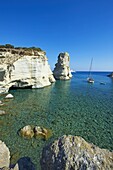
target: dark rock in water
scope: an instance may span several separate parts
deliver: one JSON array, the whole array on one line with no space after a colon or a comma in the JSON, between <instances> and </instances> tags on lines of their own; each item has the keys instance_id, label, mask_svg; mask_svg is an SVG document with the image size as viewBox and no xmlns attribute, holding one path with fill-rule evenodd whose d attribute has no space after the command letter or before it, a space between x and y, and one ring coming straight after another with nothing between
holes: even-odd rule
<instances>
[{"instance_id":1,"label":"dark rock in water","mask_svg":"<svg viewBox=\"0 0 113 170\"><path fill-rule=\"evenodd\" d=\"M101 149L98 147L92 144L86 142L83 138L69 135L70 136L64 136L54 142L48 146L46 146L43 150L41 161L41 169L44 170L109 170L113 169L113 152L111 152L105 149Z\"/></svg>"},{"instance_id":2,"label":"dark rock in water","mask_svg":"<svg viewBox=\"0 0 113 170\"><path fill-rule=\"evenodd\" d=\"M113 78L113 71L112 73L107 76Z\"/></svg>"},{"instance_id":3,"label":"dark rock in water","mask_svg":"<svg viewBox=\"0 0 113 170\"><path fill-rule=\"evenodd\" d=\"M36 170L35 166L34 165L29 157L22 157L24 158L20 158L18 161L19 170Z\"/></svg>"}]
</instances>

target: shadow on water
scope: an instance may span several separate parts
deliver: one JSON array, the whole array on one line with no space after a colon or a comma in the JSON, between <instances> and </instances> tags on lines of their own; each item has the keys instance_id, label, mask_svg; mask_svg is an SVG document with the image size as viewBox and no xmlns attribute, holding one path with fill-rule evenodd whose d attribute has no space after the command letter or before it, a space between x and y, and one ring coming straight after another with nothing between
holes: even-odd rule
<instances>
[{"instance_id":1,"label":"shadow on water","mask_svg":"<svg viewBox=\"0 0 113 170\"><path fill-rule=\"evenodd\" d=\"M36 170L35 165L34 165L29 157L23 157L19 159L17 163L18 163L19 169L20 170ZM10 168L12 168L11 166ZM14 167L13 166L13 168L14 168Z\"/></svg>"}]
</instances>

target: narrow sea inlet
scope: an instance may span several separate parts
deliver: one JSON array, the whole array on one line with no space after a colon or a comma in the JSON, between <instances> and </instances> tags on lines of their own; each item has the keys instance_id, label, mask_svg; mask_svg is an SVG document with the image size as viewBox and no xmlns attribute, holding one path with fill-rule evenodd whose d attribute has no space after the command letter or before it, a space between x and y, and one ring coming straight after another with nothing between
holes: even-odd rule
<instances>
[{"instance_id":1,"label":"narrow sea inlet","mask_svg":"<svg viewBox=\"0 0 113 170\"><path fill-rule=\"evenodd\" d=\"M102 148L113 150L113 79L106 76L110 73L104 72L96 72L92 73L95 83L93 84L88 84L86 80L88 75L88 72L77 72L73 74L72 79L67 81L57 81L50 86L42 89L25 89L11 90L10 93L14 95L14 98L9 100L4 99L5 95L1 95L0 98L5 104L4 106L0 106L0 110L3 110L8 114L0 116L0 140L4 141L9 148L11 155L11 162L12 164L17 162L19 158L24 157L29 157L38 170L40 169L40 160L42 152L43 147L47 144L53 141L57 138L65 134L69 135L67 134L83 137L86 141L94 144ZM46 141L45 140L32 138L33 139L25 139L19 136L18 133L19 129L27 125L31 125L44 127L52 130L52 137ZM101 82L105 82L102 85Z\"/></svg>"}]
</instances>

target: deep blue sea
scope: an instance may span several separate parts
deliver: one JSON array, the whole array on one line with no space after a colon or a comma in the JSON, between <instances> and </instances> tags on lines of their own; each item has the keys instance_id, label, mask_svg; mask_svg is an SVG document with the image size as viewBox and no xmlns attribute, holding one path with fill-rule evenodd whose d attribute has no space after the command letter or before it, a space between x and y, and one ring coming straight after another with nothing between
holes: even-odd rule
<instances>
[{"instance_id":1,"label":"deep blue sea","mask_svg":"<svg viewBox=\"0 0 113 170\"><path fill-rule=\"evenodd\" d=\"M4 141L10 149L11 153L11 162L14 163L21 157L29 157L38 170L40 169L40 160L43 147L47 144L51 142L65 134L75 135L83 137L87 141L96 145L102 148L113 150L113 79L108 77L109 72L91 72L95 82L94 84L88 84L86 80L88 76L88 72L77 72L73 74L72 80L66 81L57 81L50 86L42 89L25 89L11 90L10 93L14 95L14 99L7 100L3 98L6 96L1 94L0 98L5 104L4 106L0 106L0 110L5 110L7 114L0 117L0 139ZM29 125L36 125L51 129L53 134L51 138L47 141L40 139L27 139L21 138L18 134L18 130L24 126ZM104 81L105 85L99 83Z\"/></svg>"}]
</instances>

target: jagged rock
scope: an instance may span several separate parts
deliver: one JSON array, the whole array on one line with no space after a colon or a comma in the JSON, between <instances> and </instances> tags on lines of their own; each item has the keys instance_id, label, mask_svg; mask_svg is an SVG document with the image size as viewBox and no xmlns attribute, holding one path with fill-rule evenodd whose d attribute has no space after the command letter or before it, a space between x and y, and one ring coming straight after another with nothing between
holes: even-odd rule
<instances>
[{"instance_id":1,"label":"jagged rock","mask_svg":"<svg viewBox=\"0 0 113 170\"><path fill-rule=\"evenodd\" d=\"M52 71L51 70L49 65L48 64L48 60L44 51L38 51L31 49L4 49L0 48L0 93L7 93L10 87L19 88L24 88L28 87L33 88L40 88L51 85L52 82L55 82Z\"/></svg>"},{"instance_id":2,"label":"jagged rock","mask_svg":"<svg viewBox=\"0 0 113 170\"><path fill-rule=\"evenodd\" d=\"M113 71L112 73L107 76L113 78Z\"/></svg>"},{"instance_id":3,"label":"jagged rock","mask_svg":"<svg viewBox=\"0 0 113 170\"><path fill-rule=\"evenodd\" d=\"M5 111L1 110L0 111L0 115L5 115L7 113Z\"/></svg>"},{"instance_id":4,"label":"jagged rock","mask_svg":"<svg viewBox=\"0 0 113 170\"><path fill-rule=\"evenodd\" d=\"M35 127L34 128L34 133L36 138L39 138L40 137L45 139L46 141L52 134L52 132L48 129L46 129L42 127L37 126Z\"/></svg>"},{"instance_id":5,"label":"jagged rock","mask_svg":"<svg viewBox=\"0 0 113 170\"><path fill-rule=\"evenodd\" d=\"M34 136L34 132L32 127L29 125L28 125L24 127L19 131L21 132L19 132L22 137L28 138L32 138Z\"/></svg>"},{"instance_id":6,"label":"jagged rock","mask_svg":"<svg viewBox=\"0 0 113 170\"><path fill-rule=\"evenodd\" d=\"M69 65L70 58L68 53L66 52L64 53L60 53L58 57L58 61L55 66L55 68L53 72L53 74L55 78L55 79L66 80L70 79L72 76Z\"/></svg>"},{"instance_id":7,"label":"jagged rock","mask_svg":"<svg viewBox=\"0 0 113 170\"><path fill-rule=\"evenodd\" d=\"M85 141L83 138L75 136L70 136L72 135L66 136L64 134L64 136L55 141L51 144L43 149L42 157L41 162L41 169L44 170L112 170L113 168L113 152L111 152L105 149L101 149L98 147Z\"/></svg>"},{"instance_id":8,"label":"jagged rock","mask_svg":"<svg viewBox=\"0 0 113 170\"><path fill-rule=\"evenodd\" d=\"M20 130L19 132L20 136L27 138L33 138L31 137L40 138L40 137L46 140L52 135L52 134L51 130L41 127L37 126L33 127L33 126L28 125L26 126L21 129Z\"/></svg>"},{"instance_id":9,"label":"jagged rock","mask_svg":"<svg viewBox=\"0 0 113 170\"><path fill-rule=\"evenodd\" d=\"M9 95L6 95L5 99L6 98L7 99L11 99L15 97L11 94L7 94Z\"/></svg>"},{"instance_id":10,"label":"jagged rock","mask_svg":"<svg viewBox=\"0 0 113 170\"><path fill-rule=\"evenodd\" d=\"M4 142L0 141L0 168L7 167L9 167L10 161L10 153L8 148L5 144Z\"/></svg>"}]
</instances>

